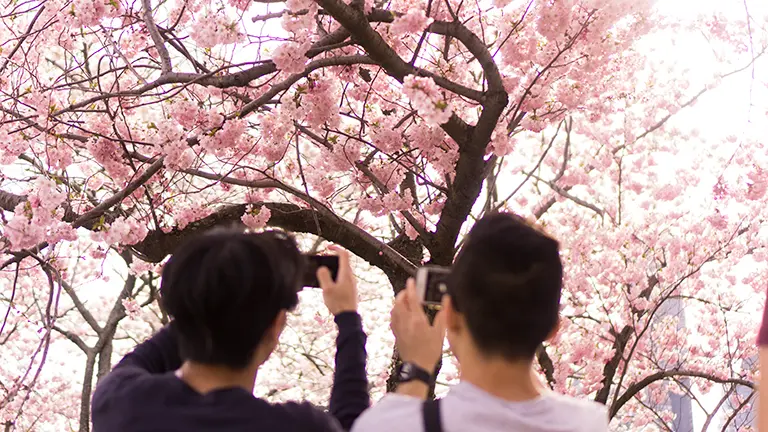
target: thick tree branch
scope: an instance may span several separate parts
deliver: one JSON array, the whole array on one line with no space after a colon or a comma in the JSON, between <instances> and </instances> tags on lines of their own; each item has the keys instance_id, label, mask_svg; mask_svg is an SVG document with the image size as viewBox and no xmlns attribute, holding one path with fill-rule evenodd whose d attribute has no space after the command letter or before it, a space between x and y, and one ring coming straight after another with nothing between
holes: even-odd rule
<instances>
[{"instance_id":1,"label":"thick tree branch","mask_svg":"<svg viewBox=\"0 0 768 432\"><path fill-rule=\"evenodd\" d=\"M415 270L415 262L406 258L395 248L379 240L353 223L343 219L321 202L296 189L274 179L254 180L237 179L227 176L222 176L191 169L181 171L183 172L224 183L253 188L276 188L288 193L311 205L321 219L331 222L336 226L343 227L344 231L351 233L358 239L377 251L376 253L386 256L389 262L394 265L389 270L397 268L402 272L409 274ZM233 220L230 216L221 222L225 223L238 222L244 211L244 206ZM280 206L290 206L290 212L301 208L293 204L273 203L268 205ZM132 152L131 156L143 161L149 162L155 160ZM319 235L316 228L310 231L304 230L293 230ZM365 256L358 254L346 244L338 242L342 245L366 260ZM323 238L330 241L336 241L326 236L325 228L321 229ZM203 225L203 229L210 229L213 225L206 221ZM313 220L312 210L304 209L308 211ZM163 259L164 255L155 260L155 262ZM274 212L270 223L274 220Z\"/></svg>"},{"instance_id":2,"label":"thick tree branch","mask_svg":"<svg viewBox=\"0 0 768 432\"><path fill-rule=\"evenodd\" d=\"M144 184L163 167L163 158L151 159L152 164L148 167L146 171L132 181L122 190L116 193L89 211L82 215L77 215L69 206L65 206L65 214L63 218L64 222L72 222L73 227L85 227L91 229L91 224L113 206L117 204ZM0 190L0 209L10 212L14 211L17 205L26 201L28 196L14 194L6 191Z\"/></svg>"},{"instance_id":3,"label":"thick tree branch","mask_svg":"<svg viewBox=\"0 0 768 432\"><path fill-rule=\"evenodd\" d=\"M447 197L435 234L435 240L439 249L438 253L433 256L433 262L442 265L450 265L453 259L454 249L459 233L481 191L486 171L489 165L485 159L486 149L495 127L508 103L508 94L502 89L490 88L483 106L482 113L468 140L459 146L459 159L456 165L454 180L450 187L450 192Z\"/></svg>"},{"instance_id":4,"label":"thick tree branch","mask_svg":"<svg viewBox=\"0 0 768 432\"><path fill-rule=\"evenodd\" d=\"M554 375L555 368L553 362L551 358L548 354L544 345L541 345L538 350L536 356L539 364L546 377L547 383L550 388L554 388L556 381Z\"/></svg>"},{"instance_id":5,"label":"thick tree branch","mask_svg":"<svg viewBox=\"0 0 768 432\"><path fill-rule=\"evenodd\" d=\"M614 378L621 362L627 345L632 335L632 327L626 326L618 333L614 334L615 339L613 344L614 354L603 369L603 375L602 386L595 397L595 401L603 404L607 404Z\"/></svg>"},{"instance_id":6,"label":"thick tree branch","mask_svg":"<svg viewBox=\"0 0 768 432\"><path fill-rule=\"evenodd\" d=\"M465 25L458 21L449 22L441 21L434 21L427 29L428 32L445 36L451 36L462 42L479 63L485 73L485 77L488 81L489 93L498 92L504 92L504 88L501 76L497 66L485 43L474 33L468 29Z\"/></svg>"},{"instance_id":7,"label":"thick tree branch","mask_svg":"<svg viewBox=\"0 0 768 432\"><path fill-rule=\"evenodd\" d=\"M627 387L626 391L617 400L610 408L609 412L612 419L623 406L644 389L655 382L669 378L676 377L687 377L702 378L720 384L732 384L744 386L753 389L757 388L754 383L747 380L735 378L722 378L709 373L687 370L670 370L666 371L662 371L652 374L633 384Z\"/></svg>"},{"instance_id":8,"label":"thick tree branch","mask_svg":"<svg viewBox=\"0 0 768 432\"><path fill-rule=\"evenodd\" d=\"M389 245L382 242L353 224L334 214L314 210L287 203L261 203L272 212L268 225L294 232L318 234L318 224L314 223L317 218L324 239L342 246L387 273L413 273L416 265L398 253ZM183 229L174 229L167 233L160 230L151 231L144 240L132 247L145 259L152 262L159 262L174 251L184 241L216 226L240 224L240 219L245 211L246 204L240 204L223 208L205 218L190 224Z\"/></svg>"},{"instance_id":9,"label":"thick tree branch","mask_svg":"<svg viewBox=\"0 0 768 432\"><path fill-rule=\"evenodd\" d=\"M21 203L25 202L28 198L26 196L14 194L6 191L0 190L0 209L5 210L3 211L13 212L16 206Z\"/></svg>"}]
</instances>

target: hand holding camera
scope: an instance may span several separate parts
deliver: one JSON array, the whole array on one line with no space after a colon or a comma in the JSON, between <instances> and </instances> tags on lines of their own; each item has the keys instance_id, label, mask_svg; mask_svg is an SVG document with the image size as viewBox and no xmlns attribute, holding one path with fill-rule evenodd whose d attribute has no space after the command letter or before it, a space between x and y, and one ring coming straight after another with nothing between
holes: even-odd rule
<instances>
[{"instance_id":1,"label":"hand holding camera","mask_svg":"<svg viewBox=\"0 0 768 432\"><path fill-rule=\"evenodd\" d=\"M413 363L432 374L442 355L442 351L445 334L445 323L442 311L437 313L431 326L422 305L423 297L418 296L416 283L413 279L409 279L405 288L396 297L394 306L391 312L391 328L395 336L397 349L403 361Z\"/></svg>"},{"instance_id":2,"label":"hand holding camera","mask_svg":"<svg viewBox=\"0 0 768 432\"><path fill-rule=\"evenodd\" d=\"M324 301L330 313L334 316L344 312L356 312L358 305L358 297L356 279L353 273L350 262L350 256L348 252L335 246L329 248L338 254L337 260L331 259L328 260L328 265L318 259L316 263L317 268L316 273L318 284L323 292ZM334 268L333 262L337 262L337 272ZM310 283L304 286L314 286L314 284Z\"/></svg>"}]
</instances>

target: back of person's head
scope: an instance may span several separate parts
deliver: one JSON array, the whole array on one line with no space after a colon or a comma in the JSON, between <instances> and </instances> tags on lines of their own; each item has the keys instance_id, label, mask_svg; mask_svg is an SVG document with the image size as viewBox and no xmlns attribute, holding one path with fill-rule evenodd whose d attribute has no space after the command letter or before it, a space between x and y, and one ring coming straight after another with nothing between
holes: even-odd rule
<instances>
[{"instance_id":1,"label":"back of person's head","mask_svg":"<svg viewBox=\"0 0 768 432\"><path fill-rule=\"evenodd\" d=\"M213 230L197 237L179 247L166 264L162 272L161 302L165 310L173 319L172 325L178 336L180 354L183 359L209 365L215 365L241 369L249 365L259 344L282 310L291 310L297 305L300 278L305 264L294 240L282 232L249 233L235 229Z\"/></svg>"},{"instance_id":2,"label":"back of person's head","mask_svg":"<svg viewBox=\"0 0 768 432\"><path fill-rule=\"evenodd\" d=\"M527 360L534 356L538 347L554 331L558 324L563 272L558 242L527 223L520 217L505 213L498 213L484 217L474 225L454 263L449 284L453 308L463 316L471 338L478 349L485 355L499 356L511 360Z\"/></svg>"}]
</instances>

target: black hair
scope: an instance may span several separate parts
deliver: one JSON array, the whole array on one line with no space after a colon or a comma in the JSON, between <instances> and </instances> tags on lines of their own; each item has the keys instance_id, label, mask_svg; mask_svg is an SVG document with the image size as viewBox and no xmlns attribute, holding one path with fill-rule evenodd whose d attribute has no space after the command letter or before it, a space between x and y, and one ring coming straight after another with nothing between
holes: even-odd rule
<instances>
[{"instance_id":1,"label":"black hair","mask_svg":"<svg viewBox=\"0 0 768 432\"><path fill-rule=\"evenodd\" d=\"M297 305L300 280L305 264L293 238L279 231L249 233L239 229L218 229L194 238L179 247L163 268L161 286L161 304L173 320L171 324L178 337L180 355L183 359L211 365L220 365L238 369L246 367L252 359L256 348L281 310L292 310Z\"/></svg>"},{"instance_id":2,"label":"black hair","mask_svg":"<svg viewBox=\"0 0 768 432\"><path fill-rule=\"evenodd\" d=\"M532 359L540 345L556 327L558 320L563 271L558 242L534 227L518 216L506 213L496 213L487 216L478 221L470 231L464 245L455 260L448 285L454 306L464 316L471 336L481 351L488 355L498 355L511 360Z\"/></svg>"}]
</instances>

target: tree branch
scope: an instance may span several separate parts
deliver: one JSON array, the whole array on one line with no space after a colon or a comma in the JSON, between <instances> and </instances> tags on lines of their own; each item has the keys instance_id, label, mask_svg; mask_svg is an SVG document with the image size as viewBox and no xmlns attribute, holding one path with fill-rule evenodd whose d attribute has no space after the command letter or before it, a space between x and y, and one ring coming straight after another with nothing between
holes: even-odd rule
<instances>
[{"instance_id":1,"label":"tree branch","mask_svg":"<svg viewBox=\"0 0 768 432\"><path fill-rule=\"evenodd\" d=\"M162 75L171 72L172 68L171 59L168 51L164 44L163 38L160 34L152 16L152 11L151 0L141 0L144 13L143 14L144 21L152 39L156 49L161 59L161 65Z\"/></svg>"},{"instance_id":2,"label":"tree branch","mask_svg":"<svg viewBox=\"0 0 768 432\"><path fill-rule=\"evenodd\" d=\"M100 204L76 219L72 224L75 228L84 226L96 218L98 218L109 209L120 202L126 197L133 193L137 189L143 185L156 173L161 169L163 165L164 157L160 157L149 166L145 172L130 182L124 189L105 200Z\"/></svg>"},{"instance_id":3,"label":"tree branch","mask_svg":"<svg viewBox=\"0 0 768 432\"><path fill-rule=\"evenodd\" d=\"M404 272L411 274L415 271L416 265L398 253L389 245L380 241L355 225L334 214L301 207L294 204L272 202L259 204L269 209L271 213L269 225L291 231L318 235L317 225L319 224L324 239L339 244L370 263L382 269L385 273ZM189 238L217 226L232 224L240 224L240 218L244 214L246 204L225 207L206 217L188 225L183 229L174 229L166 233L161 230L151 231L144 240L132 247L145 259L152 262L159 262ZM316 217L318 224L314 222Z\"/></svg>"},{"instance_id":4,"label":"tree branch","mask_svg":"<svg viewBox=\"0 0 768 432\"><path fill-rule=\"evenodd\" d=\"M24 43L27 38L32 34L32 31L39 17L45 8L45 5L40 6L37 12L30 22L24 34L19 39L17 43L11 51L7 55L3 63L0 67L0 75L2 74L10 63L12 59L15 54L21 47Z\"/></svg>"},{"instance_id":5,"label":"tree branch","mask_svg":"<svg viewBox=\"0 0 768 432\"><path fill-rule=\"evenodd\" d=\"M380 64L389 75L402 82L405 76L418 72L400 57L369 24L365 16L362 12L347 5L340 0L317 0L318 4L328 13L334 17L358 42L369 54L371 58ZM466 140L469 127L464 121L454 114L447 123L441 126L458 144ZM436 84L441 85L436 79Z\"/></svg>"},{"instance_id":6,"label":"tree branch","mask_svg":"<svg viewBox=\"0 0 768 432\"><path fill-rule=\"evenodd\" d=\"M314 61L308 64L303 72L292 75L278 84L272 85L269 90L254 100L243 106L237 116L241 118L254 111L264 104L269 101L279 93L288 89L297 81L308 76L313 71L324 67L335 66L361 64L378 64L367 56L357 55L350 56L346 56L325 58Z\"/></svg>"},{"instance_id":7,"label":"tree branch","mask_svg":"<svg viewBox=\"0 0 768 432\"><path fill-rule=\"evenodd\" d=\"M614 353L608 363L604 366L603 371L602 387L598 392L594 400L603 404L607 404L607 403L614 378L623 357L624 352L632 334L632 327L628 326L625 326L620 333L614 333L615 340L613 345Z\"/></svg>"},{"instance_id":8,"label":"tree branch","mask_svg":"<svg viewBox=\"0 0 768 432\"><path fill-rule=\"evenodd\" d=\"M61 328L56 325L53 325L52 329L61 334L71 341L87 355L90 351L90 349L85 343L78 335L71 332L67 330Z\"/></svg>"},{"instance_id":9,"label":"tree branch","mask_svg":"<svg viewBox=\"0 0 768 432\"><path fill-rule=\"evenodd\" d=\"M687 370L670 370L668 371L661 371L648 376L641 380L627 387L624 393L610 408L610 418L613 418L621 408L641 391L648 386L657 381L673 377L689 377L702 378L720 384L734 384L744 386L754 390L756 386L753 382L742 379L732 378L721 378L709 373Z\"/></svg>"}]
</instances>

